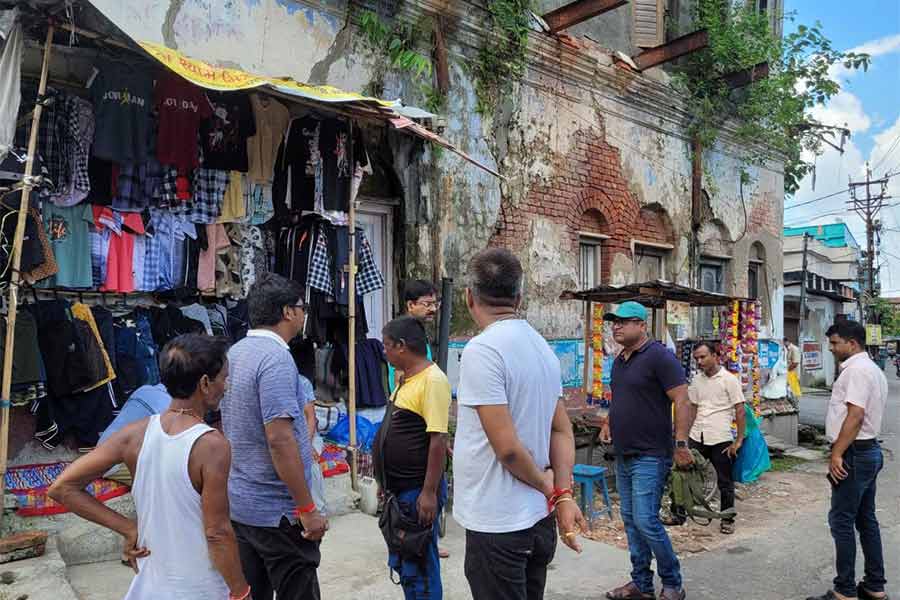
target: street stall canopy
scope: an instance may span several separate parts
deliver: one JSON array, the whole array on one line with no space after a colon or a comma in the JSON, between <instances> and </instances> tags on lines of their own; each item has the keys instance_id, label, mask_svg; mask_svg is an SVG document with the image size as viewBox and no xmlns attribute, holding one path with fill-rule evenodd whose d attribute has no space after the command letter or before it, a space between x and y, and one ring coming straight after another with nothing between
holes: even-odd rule
<instances>
[{"instance_id":1,"label":"street stall canopy","mask_svg":"<svg viewBox=\"0 0 900 600\"><path fill-rule=\"evenodd\" d=\"M141 39L141 34L129 30L128 22L114 17L116 3L81 0L0 0L0 8L18 7L25 11L35 11L38 16L50 15L52 21L58 28L93 40L100 45L109 45L147 54L180 76L203 88L219 91L229 91L258 89L286 97L298 103L305 103L349 117L381 121L398 131L412 135L451 151L470 163L498 178L502 177L497 171L480 162L435 132L400 113L415 115L425 111L409 110L398 100L389 101L339 89L331 86L306 84L285 76L250 73L239 69L218 66L196 59L165 45ZM73 4L81 8L77 26L72 9Z\"/></svg>"},{"instance_id":2,"label":"street stall canopy","mask_svg":"<svg viewBox=\"0 0 900 600\"><path fill-rule=\"evenodd\" d=\"M628 301L636 301L650 308L665 309L667 301L687 303L694 307L707 306L724 306L743 299L700 290L663 280L657 280L640 283L635 283L621 286L601 285L588 290L578 291L566 291L562 293L561 299L613 304Z\"/></svg>"}]
</instances>

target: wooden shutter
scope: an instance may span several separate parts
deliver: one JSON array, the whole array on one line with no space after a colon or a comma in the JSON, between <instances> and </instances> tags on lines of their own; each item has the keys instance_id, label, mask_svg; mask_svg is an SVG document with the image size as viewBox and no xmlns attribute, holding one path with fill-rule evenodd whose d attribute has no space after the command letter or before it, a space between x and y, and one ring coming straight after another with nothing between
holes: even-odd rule
<instances>
[{"instance_id":1,"label":"wooden shutter","mask_svg":"<svg viewBox=\"0 0 900 600\"><path fill-rule=\"evenodd\" d=\"M632 0L631 4L632 8L633 36L634 45L640 48L649 48L661 45L665 42L665 0Z\"/></svg>"}]
</instances>

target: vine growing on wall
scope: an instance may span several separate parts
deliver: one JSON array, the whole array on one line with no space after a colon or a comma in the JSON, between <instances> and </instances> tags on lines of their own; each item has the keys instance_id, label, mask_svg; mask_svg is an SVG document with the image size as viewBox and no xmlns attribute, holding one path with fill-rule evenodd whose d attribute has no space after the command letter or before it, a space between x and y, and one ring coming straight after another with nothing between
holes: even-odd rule
<instances>
[{"instance_id":1,"label":"vine growing on wall","mask_svg":"<svg viewBox=\"0 0 900 600\"><path fill-rule=\"evenodd\" d=\"M524 76L529 27L531 16L531 0L489 0L487 7L490 14L490 34L486 35L473 67L476 85L477 111L482 114L490 112L511 89L515 82Z\"/></svg>"},{"instance_id":2,"label":"vine growing on wall","mask_svg":"<svg viewBox=\"0 0 900 600\"><path fill-rule=\"evenodd\" d=\"M787 193L793 193L813 165L803 155L813 156L821 150L823 137L839 135L837 128L814 120L809 111L815 106L823 105L841 90L833 75L833 67L841 66L847 69L867 69L871 58L866 54L837 51L823 33L819 24L810 27L801 25L793 32L779 39L770 32L769 15L755 11L755 4L739 0L698 0L694 9L695 28L708 30L709 46L687 56L675 67L675 83L688 99L686 105L691 115L689 131L706 149L714 145L727 123L733 119L737 126L736 135L746 148L748 162L760 164L775 154L784 158L784 186ZM737 90L731 88L725 77L761 63L769 63L769 76Z\"/></svg>"},{"instance_id":3,"label":"vine growing on wall","mask_svg":"<svg viewBox=\"0 0 900 600\"><path fill-rule=\"evenodd\" d=\"M406 74L418 88L425 101L425 106L430 112L441 113L446 107L446 98L432 82L434 68L431 58L419 50L429 44L433 28L433 19L426 17L415 23L409 23L396 19L393 24L389 24L373 12L367 10L362 13L360 20L360 29L369 48L379 54L384 59L377 62L373 78L364 92L374 96L381 96L384 90L384 78L389 68Z\"/></svg>"}]
</instances>

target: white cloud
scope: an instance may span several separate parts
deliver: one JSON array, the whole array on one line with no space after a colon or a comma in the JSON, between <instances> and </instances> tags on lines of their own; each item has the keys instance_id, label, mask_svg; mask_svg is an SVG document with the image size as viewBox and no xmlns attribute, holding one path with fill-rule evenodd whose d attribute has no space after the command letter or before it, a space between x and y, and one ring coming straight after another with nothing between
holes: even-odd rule
<instances>
[{"instance_id":1,"label":"white cloud","mask_svg":"<svg viewBox=\"0 0 900 600\"><path fill-rule=\"evenodd\" d=\"M858 53L866 53L874 57L880 56L900 51L900 34L896 34L867 42L849 50L849 52Z\"/></svg>"},{"instance_id":2,"label":"white cloud","mask_svg":"<svg viewBox=\"0 0 900 600\"><path fill-rule=\"evenodd\" d=\"M854 135L867 131L872 124L872 120L865 112L859 98L850 92L842 91L832 98L826 106L815 106L810 111L811 116L820 122L826 125L849 128Z\"/></svg>"},{"instance_id":3,"label":"white cloud","mask_svg":"<svg viewBox=\"0 0 900 600\"><path fill-rule=\"evenodd\" d=\"M900 33L866 42L856 47L847 50L847 52L858 53L865 53L870 55L873 65L877 65L877 59L882 56L898 52L900 52ZM829 70L830 76L844 83L856 74L863 71L860 69L847 69L841 64L835 64Z\"/></svg>"}]
</instances>

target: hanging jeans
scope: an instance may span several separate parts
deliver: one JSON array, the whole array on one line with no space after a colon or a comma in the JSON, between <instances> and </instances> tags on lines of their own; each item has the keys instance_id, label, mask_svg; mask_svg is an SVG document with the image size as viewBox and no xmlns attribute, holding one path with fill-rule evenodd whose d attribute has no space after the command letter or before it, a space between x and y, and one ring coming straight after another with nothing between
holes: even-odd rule
<instances>
[{"instance_id":1,"label":"hanging jeans","mask_svg":"<svg viewBox=\"0 0 900 600\"><path fill-rule=\"evenodd\" d=\"M832 486L831 508L828 517L831 533L835 543L837 575L834 580L834 590L845 596L857 597L855 573L856 557L856 538L855 529L859 531L859 540L863 551L865 575L862 584L868 591L876 593L884 592L886 583L880 526L876 516L876 488L877 478L884 464L882 451L877 440L862 440L855 442L848 448L843 457L845 468L849 474L847 478Z\"/></svg>"},{"instance_id":2,"label":"hanging jeans","mask_svg":"<svg viewBox=\"0 0 900 600\"><path fill-rule=\"evenodd\" d=\"M682 586L680 566L667 533L659 517L662 494L672 465L671 457L640 456L616 457L616 481L621 503L620 510L626 531L632 567L632 580L643 593L653 594L655 590L651 560L655 556L659 573L665 588L680 590Z\"/></svg>"},{"instance_id":3,"label":"hanging jeans","mask_svg":"<svg viewBox=\"0 0 900 600\"><path fill-rule=\"evenodd\" d=\"M388 563L393 577L394 572L399 573L401 586L404 592L405 600L442 600L442 584L440 570L440 561L438 553L439 525L439 519L436 518L433 525L433 534L423 565L410 561L405 561L397 554L389 553ZM417 502L422 488L415 488L396 494L402 512L413 519L418 519ZM437 500L437 514L440 515L441 511L447 500L447 484L443 477L438 487Z\"/></svg>"}]
</instances>

